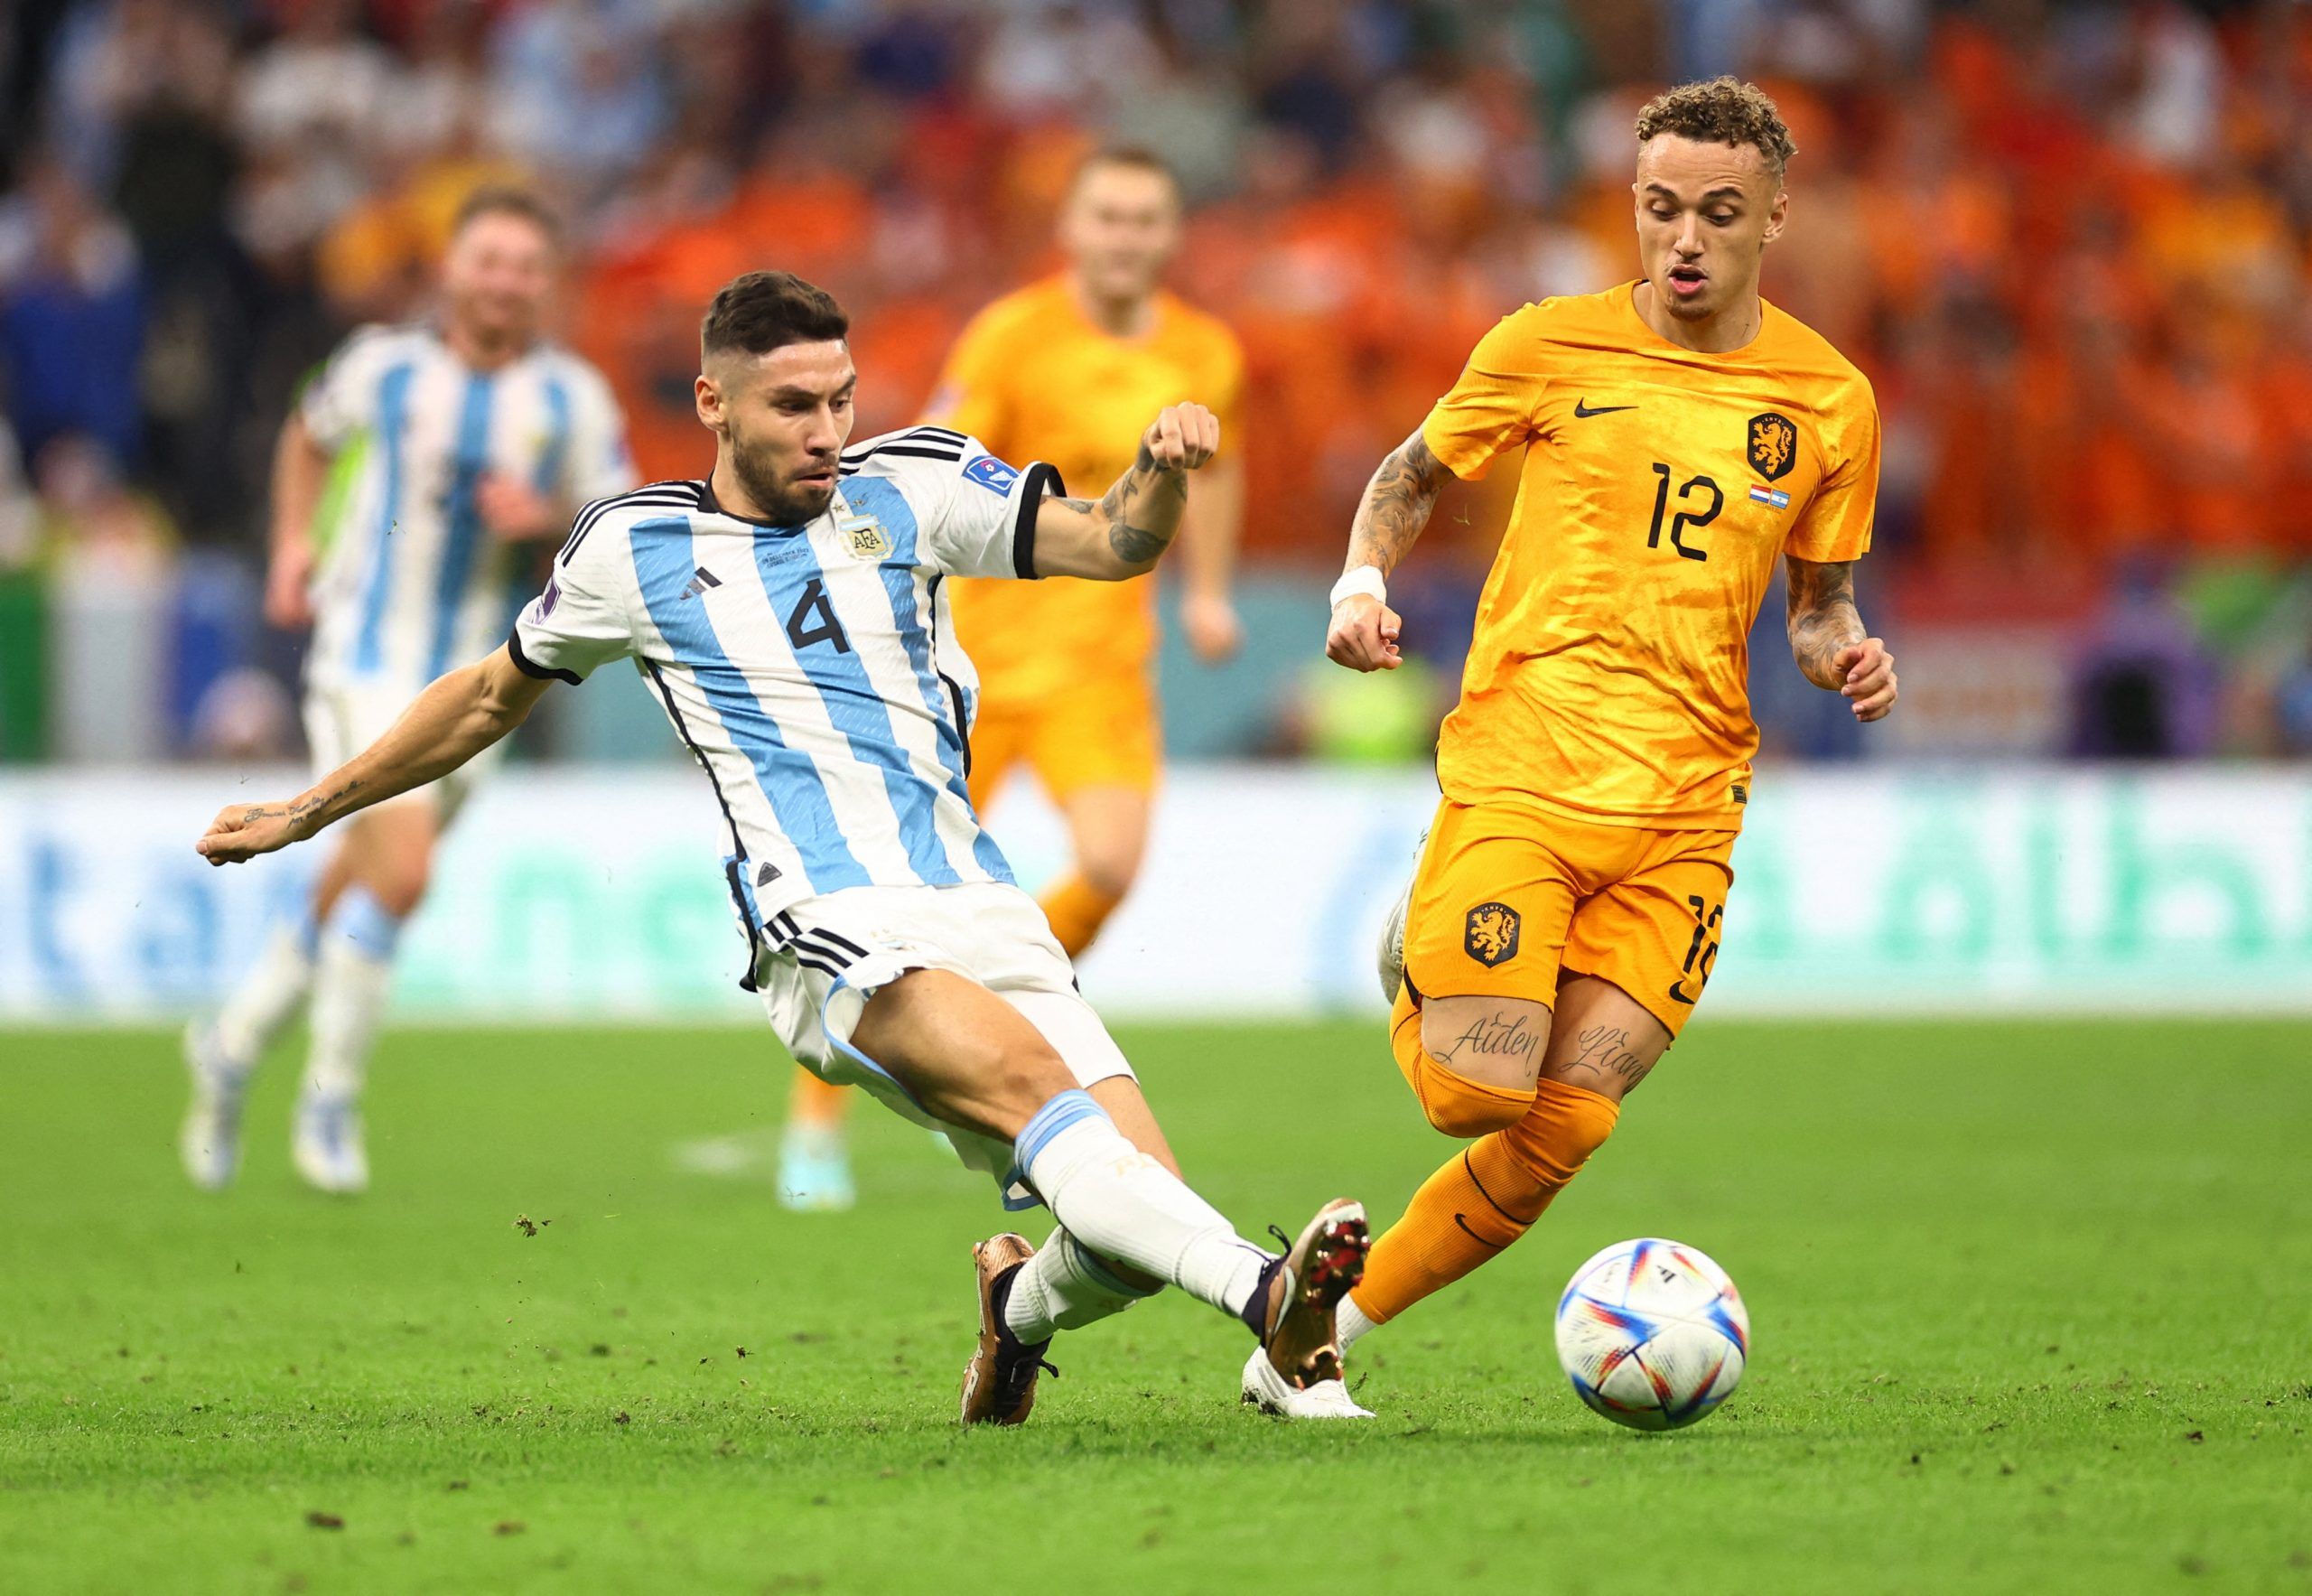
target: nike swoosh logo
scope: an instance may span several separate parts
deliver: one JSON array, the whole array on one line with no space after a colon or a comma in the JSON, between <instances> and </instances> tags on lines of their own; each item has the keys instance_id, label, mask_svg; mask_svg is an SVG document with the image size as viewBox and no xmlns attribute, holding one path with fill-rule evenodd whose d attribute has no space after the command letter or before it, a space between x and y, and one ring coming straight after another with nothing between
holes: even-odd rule
<instances>
[{"instance_id":1,"label":"nike swoosh logo","mask_svg":"<svg viewBox=\"0 0 2312 1596\"><path fill-rule=\"evenodd\" d=\"M1502 1250L1507 1244L1494 1242L1478 1235L1468 1224L1465 1215L1457 1211L1454 1217L1456 1225L1468 1237L1481 1245L1496 1251Z\"/></svg>"},{"instance_id":2,"label":"nike swoosh logo","mask_svg":"<svg viewBox=\"0 0 2312 1596\"><path fill-rule=\"evenodd\" d=\"M1697 996L1687 996L1683 990L1683 978L1674 982L1667 993L1671 999L1680 1003L1691 1006L1697 1002Z\"/></svg>"},{"instance_id":3,"label":"nike swoosh logo","mask_svg":"<svg viewBox=\"0 0 2312 1596\"><path fill-rule=\"evenodd\" d=\"M1588 406L1585 400L1577 400L1573 414L1576 418L1588 418L1607 414L1634 409L1636 406L1628 405L1592 407Z\"/></svg>"}]
</instances>

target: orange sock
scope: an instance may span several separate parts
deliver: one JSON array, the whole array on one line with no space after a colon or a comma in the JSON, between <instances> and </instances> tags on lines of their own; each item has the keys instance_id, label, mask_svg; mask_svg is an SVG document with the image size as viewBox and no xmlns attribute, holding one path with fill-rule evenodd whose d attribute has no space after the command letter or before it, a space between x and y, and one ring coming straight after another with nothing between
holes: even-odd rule
<instances>
[{"instance_id":1,"label":"orange sock","mask_svg":"<svg viewBox=\"0 0 2312 1596\"><path fill-rule=\"evenodd\" d=\"M1374 1243L1362 1282L1350 1294L1356 1309L1373 1324L1384 1323L1410 1305L1470 1272L1520 1237L1609 1134L1618 1115L1618 1103L1599 1094L1557 1081L1542 1081L1531 1111L1515 1125L1482 1137L1438 1170L1416 1192L1404 1215Z\"/></svg>"},{"instance_id":2,"label":"orange sock","mask_svg":"<svg viewBox=\"0 0 2312 1596\"><path fill-rule=\"evenodd\" d=\"M1039 901L1057 940L1071 959L1079 956L1089 946L1121 901L1092 887L1072 870L1048 887Z\"/></svg>"},{"instance_id":3,"label":"orange sock","mask_svg":"<svg viewBox=\"0 0 2312 1596\"><path fill-rule=\"evenodd\" d=\"M788 1120L790 1124L806 1125L831 1130L840 1129L847 1117L851 1093L844 1087L829 1084L807 1069L797 1065L790 1095Z\"/></svg>"}]
</instances>

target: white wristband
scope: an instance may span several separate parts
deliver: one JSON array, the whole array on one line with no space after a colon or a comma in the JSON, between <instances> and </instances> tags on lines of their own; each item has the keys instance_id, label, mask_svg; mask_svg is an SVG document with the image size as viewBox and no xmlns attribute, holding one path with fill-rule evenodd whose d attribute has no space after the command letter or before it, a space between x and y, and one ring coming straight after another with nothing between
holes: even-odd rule
<instances>
[{"instance_id":1,"label":"white wristband","mask_svg":"<svg viewBox=\"0 0 2312 1596\"><path fill-rule=\"evenodd\" d=\"M1358 566L1345 574L1334 585L1330 592L1328 602L1329 607L1338 607L1346 598L1357 594L1368 594L1384 604L1386 601L1386 584L1379 567L1367 565Z\"/></svg>"}]
</instances>

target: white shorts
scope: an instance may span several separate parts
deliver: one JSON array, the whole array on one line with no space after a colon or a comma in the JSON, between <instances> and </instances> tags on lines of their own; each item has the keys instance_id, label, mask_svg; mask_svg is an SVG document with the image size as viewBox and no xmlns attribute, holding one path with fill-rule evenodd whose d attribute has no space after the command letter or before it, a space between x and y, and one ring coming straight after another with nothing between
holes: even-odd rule
<instances>
[{"instance_id":1,"label":"white shorts","mask_svg":"<svg viewBox=\"0 0 2312 1596\"><path fill-rule=\"evenodd\" d=\"M424 687L411 688L405 683L376 682L327 686L307 686L303 703L303 717L316 777L327 775L378 740L396 722ZM502 755L502 742L435 782L388 802L424 801L434 806L440 824L446 826L472 791L476 782L488 775Z\"/></svg>"},{"instance_id":2,"label":"white shorts","mask_svg":"<svg viewBox=\"0 0 2312 1596\"><path fill-rule=\"evenodd\" d=\"M995 1177L1010 1207L1031 1207L1036 1200L1016 1183L1012 1143L940 1121L925 1110L900 1084L848 1044L866 1000L881 985L913 969L943 969L965 976L1005 999L1044 1036L1083 1087L1133 1072L1098 1016L1076 988L1071 966L1034 900L1012 884L984 882L946 887L858 887L805 901L770 917L763 930L771 946L757 966L757 983L772 1027L797 1060L831 1084L860 1086L907 1119L946 1134L966 1166Z\"/></svg>"}]
</instances>

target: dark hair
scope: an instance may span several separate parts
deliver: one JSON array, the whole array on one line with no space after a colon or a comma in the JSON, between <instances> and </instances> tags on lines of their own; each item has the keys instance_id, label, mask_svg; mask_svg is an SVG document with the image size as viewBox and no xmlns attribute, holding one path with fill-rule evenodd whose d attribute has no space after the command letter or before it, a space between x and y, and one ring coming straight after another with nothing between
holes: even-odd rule
<instances>
[{"instance_id":1,"label":"dark hair","mask_svg":"<svg viewBox=\"0 0 2312 1596\"><path fill-rule=\"evenodd\" d=\"M1079 162L1071 176L1069 186L1072 191L1090 173L1105 167L1119 167L1152 173L1165 179L1178 196L1182 187L1179 174L1166 159L1151 147L1138 145L1120 144L1097 147Z\"/></svg>"},{"instance_id":2,"label":"dark hair","mask_svg":"<svg viewBox=\"0 0 2312 1596\"><path fill-rule=\"evenodd\" d=\"M462 233L471 223L482 217L491 215L512 215L530 222L558 249L564 242L559 217L540 197L527 190L508 185L489 184L473 189L458 207L452 225L452 236Z\"/></svg>"},{"instance_id":3,"label":"dark hair","mask_svg":"<svg viewBox=\"0 0 2312 1596\"><path fill-rule=\"evenodd\" d=\"M1641 108L1635 126L1641 145L1660 134L1676 135L1701 142L1752 146L1759 151L1771 173L1779 182L1796 147L1773 100L1754 84L1725 75L1713 79L1680 85L1656 97Z\"/></svg>"},{"instance_id":4,"label":"dark hair","mask_svg":"<svg viewBox=\"0 0 2312 1596\"><path fill-rule=\"evenodd\" d=\"M825 291L790 273L756 271L733 279L718 292L701 324L702 359L732 350L757 356L791 343L841 341L848 335L848 318L834 299Z\"/></svg>"}]
</instances>

